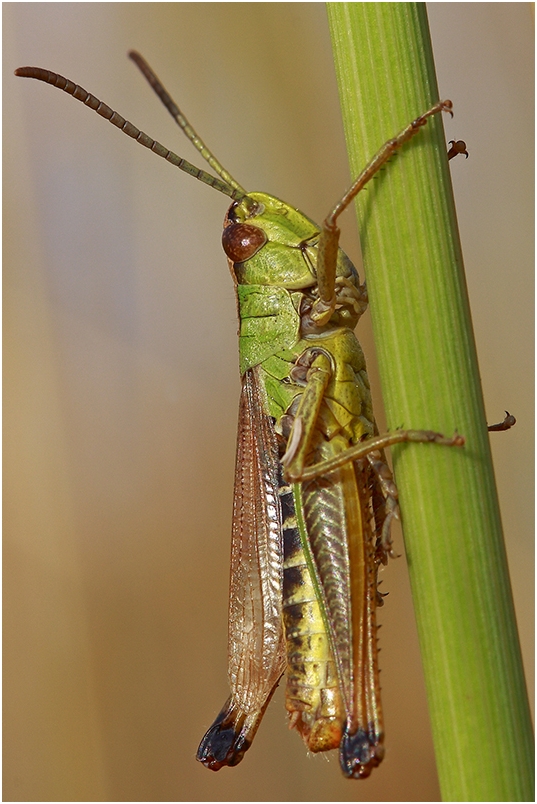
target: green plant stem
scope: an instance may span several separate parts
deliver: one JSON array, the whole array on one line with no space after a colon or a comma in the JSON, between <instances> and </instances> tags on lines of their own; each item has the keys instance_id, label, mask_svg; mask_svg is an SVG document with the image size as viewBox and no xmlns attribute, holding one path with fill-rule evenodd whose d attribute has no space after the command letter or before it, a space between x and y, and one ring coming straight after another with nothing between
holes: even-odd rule
<instances>
[{"instance_id":1,"label":"green plant stem","mask_svg":"<svg viewBox=\"0 0 537 804\"><path fill-rule=\"evenodd\" d=\"M442 122L437 115L410 141L357 199L358 219L388 426L463 433L467 445L461 449L416 444L393 447L393 454L441 787L444 800L465 801L533 800L533 755L532 730L511 593L450 178ZM328 3L328 10L351 169L355 176L384 141L439 99L425 6L417 3Z\"/></svg>"}]
</instances>

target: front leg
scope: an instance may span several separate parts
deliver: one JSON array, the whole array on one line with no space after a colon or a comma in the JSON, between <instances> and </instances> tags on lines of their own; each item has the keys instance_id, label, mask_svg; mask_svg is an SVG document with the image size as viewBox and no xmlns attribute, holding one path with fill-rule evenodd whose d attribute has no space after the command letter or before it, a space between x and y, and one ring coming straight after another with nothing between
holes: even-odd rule
<instances>
[{"instance_id":1,"label":"front leg","mask_svg":"<svg viewBox=\"0 0 537 804\"><path fill-rule=\"evenodd\" d=\"M319 327L327 324L337 305L335 289L337 258L340 231L337 225L337 219L364 187L402 145L416 135L427 122L428 118L441 112L446 112L453 115L451 100L438 102L399 132L396 136L385 143L373 157L323 222L319 240L316 272L319 292L319 298L313 306L312 319Z\"/></svg>"}]
</instances>

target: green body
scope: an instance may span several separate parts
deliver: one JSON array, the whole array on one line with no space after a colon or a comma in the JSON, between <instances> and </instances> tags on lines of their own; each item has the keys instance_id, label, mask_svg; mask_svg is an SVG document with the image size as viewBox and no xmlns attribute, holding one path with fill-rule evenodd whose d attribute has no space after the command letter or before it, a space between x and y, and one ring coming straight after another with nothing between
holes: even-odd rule
<instances>
[{"instance_id":1,"label":"green body","mask_svg":"<svg viewBox=\"0 0 537 804\"><path fill-rule=\"evenodd\" d=\"M377 506L376 517L372 505L372 490L377 482L366 460L360 464L351 462L322 478L293 484L292 492L269 454L263 464L278 477L283 545L279 549L283 643L275 646L275 652L285 650L286 706L292 722L312 751L325 751L351 741L353 761L341 760L346 775L367 776L382 757L382 731L375 632L376 576L379 563L387 558L380 539L385 513ZM317 274L320 228L296 209L264 193L249 193L245 200L232 206L226 219L223 240L236 284L239 318L240 370L244 383L257 387L261 410L253 414L271 421L280 459L291 440L296 418L302 419L302 436L291 460L315 465L341 454L376 433L364 356L353 330L367 303L367 295L351 262L340 249L336 261L336 305L327 322L320 325L312 322L312 310L319 297ZM245 690L233 669L230 673L234 719L237 708L246 713L255 705L262 714L263 694L252 697L249 685ZM242 620L235 634L234 617L236 602L230 601L230 652L241 652L240 636L245 626ZM236 508L246 504L242 495L242 478L236 486ZM248 422L240 421L239 428L249 428Z\"/></svg>"}]
</instances>

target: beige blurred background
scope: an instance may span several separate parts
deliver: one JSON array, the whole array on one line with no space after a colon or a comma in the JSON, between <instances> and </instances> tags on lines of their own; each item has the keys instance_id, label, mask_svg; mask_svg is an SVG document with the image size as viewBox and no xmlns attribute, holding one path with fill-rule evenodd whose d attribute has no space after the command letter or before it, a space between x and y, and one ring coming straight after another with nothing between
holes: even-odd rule
<instances>
[{"instance_id":1,"label":"beige blurred background","mask_svg":"<svg viewBox=\"0 0 537 804\"><path fill-rule=\"evenodd\" d=\"M238 391L235 302L219 235L228 200L158 160L64 94L42 84L13 78L12 69L27 64L47 67L74 79L173 150L201 164L125 54L133 46L143 53L210 146L243 185L280 196L320 221L349 182L324 4L309 3L23 3L4 3L4 639L4 800L377 800L430 801L439 795L404 558L392 563L382 577L390 595L381 614L381 659L387 747L386 761L367 781L356 783L341 778L336 758L308 757L298 737L287 730L281 689L272 702L252 748L240 767L212 774L194 760L197 744L226 697L226 633L229 540ZM471 156L451 163L489 422L500 420L506 408L518 416L515 430L492 438L515 599L528 675L532 682L533 542L533 15L528 3L439 3L428 6L441 95L454 99L456 118L444 121L448 139L466 139ZM377 401L381 405L368 319L357 332L367 353ZM355 259L359 253L352 213L344 221L344 246Z\"/></svg>"}]
</instances>

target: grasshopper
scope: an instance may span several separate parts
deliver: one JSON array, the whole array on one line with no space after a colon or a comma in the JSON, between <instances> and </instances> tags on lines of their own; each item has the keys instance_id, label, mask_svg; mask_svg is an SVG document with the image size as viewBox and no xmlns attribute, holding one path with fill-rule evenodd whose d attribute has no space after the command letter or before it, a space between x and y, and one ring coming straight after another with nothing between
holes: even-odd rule
<instances>
[{"instance_id":1,"label":"grasshopper","mask_svg":"<svg viewBox=\"0 0 537 804\"><path fill-rule=\"evenodd\" d=\"M49 70L24 66L15 75L43 80L72 95L160 157L233 199L224 221L222 241L237 294L241 391L234 494L229 615L229 680L231 695L198 747L197 759L212 770L238 764L248 749L279 680L286 674L286 704L290 726L297 730L312 753L338 748L342 772L349 778L366 778L384 757L384 739L377 656L376 609L383 602L377 588L377 571L393 554L389 524L399 516L397 490L382 450L396 442L419 442L462 447L465 439L456 433L451 439L431 431L400 430L380 436L375 423L364 355L353 331L368 302L366 286L339 245L338 217L398 148L418 133L432 115L453 110L449 99L436 103L380 148L320 227L295 208L266 193L246 191L212 155L142 57L133 51L130 55L186 135L219 178L205 172L168 150L78 85Z\"/></svg>"}]
</instances>

